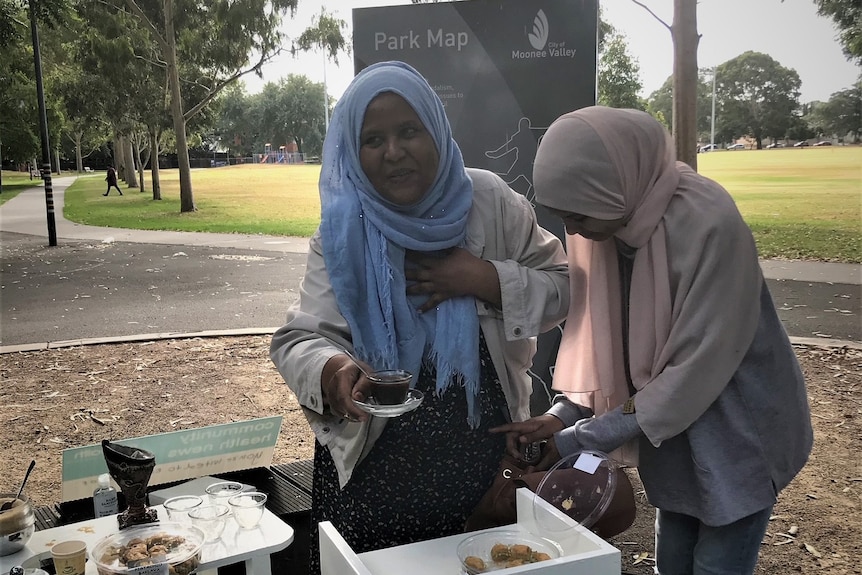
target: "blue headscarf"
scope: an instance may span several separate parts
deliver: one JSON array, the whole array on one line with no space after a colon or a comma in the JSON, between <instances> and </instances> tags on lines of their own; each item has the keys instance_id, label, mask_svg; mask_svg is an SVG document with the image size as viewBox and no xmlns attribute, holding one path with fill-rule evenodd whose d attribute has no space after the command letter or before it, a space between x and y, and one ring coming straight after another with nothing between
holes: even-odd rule
<instances>
[{"instance_id":1,"label":"blue headscarf","mask_svg":"<svg viewBox=\"0 0 862 575\"><path fill-rule=\"evenodd\" d=\"M336 106L325 138L319 187L322 208L320 229L324 259L339 309L350 327L355 352L376 369L405 369L418 376L425 355L436 364L436 392L441 395L455 380L466 386L469 425L478 426L479 414L475 408L479 388L478 319L474 297L450 298L422 315L416 310L428 297L406 296L405 251L434 252L464 245L468 215L472 205L473 187L441 102L426 80L413 68L401 62L382 62L366 68L356 76ZM385 91L398 94L410 104L436 143L439 159L435 181L420 202L404 207L386 200L376 191L359 165L360 134L366 109L374 98Z\"/></svg>"}]
</instances>

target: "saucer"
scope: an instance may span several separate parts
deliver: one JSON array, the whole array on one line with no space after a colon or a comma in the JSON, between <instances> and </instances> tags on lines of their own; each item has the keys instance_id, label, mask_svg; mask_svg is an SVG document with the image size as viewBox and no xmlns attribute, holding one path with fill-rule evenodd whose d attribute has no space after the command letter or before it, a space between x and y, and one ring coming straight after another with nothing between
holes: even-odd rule
<instances>
[{"instance_id":1,"label":"saucer","mask_svg":"<svg viewBox=\"0 0 862 575\"><path fill-rule=\"evenodd\" d=\"M408 396L404 403L393 405L384 405L378 404L373 396L367 398L365 402L354 400L354 403L361 409L377 417L390 418L397 417L415 409L421 404L424 398L424 394L418 390L412 389L408 391Z\"/></svg>"}]
</instances>

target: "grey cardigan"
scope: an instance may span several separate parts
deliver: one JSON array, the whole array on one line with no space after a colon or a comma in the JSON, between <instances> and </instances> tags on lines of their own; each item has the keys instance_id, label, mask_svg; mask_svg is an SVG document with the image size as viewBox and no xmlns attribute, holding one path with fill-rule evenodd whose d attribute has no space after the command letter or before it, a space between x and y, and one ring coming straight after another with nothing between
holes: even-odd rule
<instances>
[{"instance_id":1,"label":"grey cardigan","mask_svg":"<svg viewBox=\"0 0 862 575\"><path fill-rule=\"evenodd\" d=\"M536 347L535 336L556 326L566 317L569 301L568 272L566 256L559 238L539 226L532 205L522 196L511 190L499 177L488 171L467 169L474 185L474 199L467 225L466 250L494 264L499 277L502 296L502 310L476 300L481 329L504 392L512 420L519 421L529 418L529 400L532 384L528 373ZM286 322L273 336L270 355L286 383L295 394L318 441L330 449L342 487L348 482L355 467L370 450L386 425L386 419L372 418L364 424L347 422L324 408L320 384L322 368L332 356L340 353L336 345L351 348L349 328L339 311L323 260L320 235L316 233L311 239L305 275L300 287L300 299L288 310Z\"/></svg>"},{"instance_id":2,"label":"grey cardigan","mask_svg":"<svg viewBox=\"0 0 862 575\"><path fill-rule=\"evenodd\" d=\"M582 437L575 422L586 415L584 409L568 401L564 395L557 396L549 412L563 421L568 428L556 435L561 454L566 455L578 445L610 451L630 439L639 437L639 473L651 504L660 509L690 515L711 526L727 525L774 504L778 494L805 465L813 443L813 435L804 380L792 347L775 309L767 285L763 281L760 299L760 318L754 338L738 368L717 399L681 433L654 446L637 426L634 414L624 415L619 407L595 419L595 424L604 419L597 436L596 430Z\"/></svg>"},{"instance_id":3,"label":"grey cardigan","mask_svg":"<svg viewBox=\"0 0 862 575\"><path fill-rule=\"evenodd\" d=\"M765 281L761 290L760 320L754 338L743 360L719 397L687 430L655 447L644 436L640 443L639 472L651 503L661 509L695 516L708 525L719 526L731 523L774 504L780 490L787 486L806 462L813 444L813 433L803 375L785 330L778 316Z\"/></svg>"}]
</instances>

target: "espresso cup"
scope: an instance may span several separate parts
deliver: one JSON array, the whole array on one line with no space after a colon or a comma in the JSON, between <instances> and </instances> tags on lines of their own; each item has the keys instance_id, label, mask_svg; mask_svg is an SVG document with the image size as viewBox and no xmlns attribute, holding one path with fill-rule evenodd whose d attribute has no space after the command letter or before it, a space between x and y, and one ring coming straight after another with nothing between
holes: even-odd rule
<instances>
[{"instance_id":1,"label":"espresso cup","mask_svg":"<svg viewBox=\"0 0 862 575\"><path fill-rule=\"evenodd\" d=\"M383 370L372 373L369 379L374 386L372 396L379 405L400 405L406 401L412 378L412 373L402 370Z\"/></svg>"}]
</instances>

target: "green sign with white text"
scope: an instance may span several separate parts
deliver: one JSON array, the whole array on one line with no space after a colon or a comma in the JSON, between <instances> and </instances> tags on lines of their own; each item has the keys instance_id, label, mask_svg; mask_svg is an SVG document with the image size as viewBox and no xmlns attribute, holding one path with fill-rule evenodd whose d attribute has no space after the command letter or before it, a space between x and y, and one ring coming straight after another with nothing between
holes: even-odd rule
<instances>
[{"instance_id":1,"label":"green sign with white text","mask_svg":"<svg viewBox=\"0 0 862 575\"><path fill-rule=\"evenodd\" d=\"M282 422L282 416L271 417L115 441L120 444L137 447L155 454L156 465L149 485L156 485L218 473L270 465ZM101 444L65 449L62 455L62 500L69 501L90 497L95 488L98 475L107 472Z\"/></svg>"}]
</instances>

